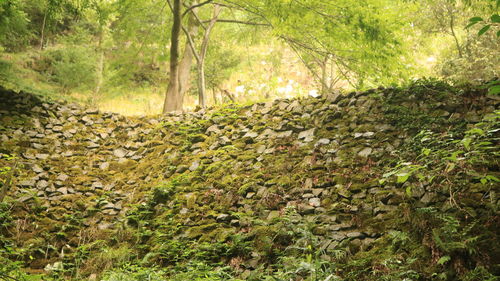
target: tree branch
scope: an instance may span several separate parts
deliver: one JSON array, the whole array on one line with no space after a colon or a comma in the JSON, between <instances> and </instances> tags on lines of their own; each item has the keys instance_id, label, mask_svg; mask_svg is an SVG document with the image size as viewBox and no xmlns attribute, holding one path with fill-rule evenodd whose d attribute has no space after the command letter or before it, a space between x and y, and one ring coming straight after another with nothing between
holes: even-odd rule
<instances>
[{"instance_id":1,"label":"tree branch","mask_svg":"<svg viewBox=\"0 0 500 281\"><path fill-rule=\"evenodd\" d=\"M182 17L183 17L192 10L199 7L203 6L212 2L214 0L207 0L207 1L199 3L187 8L182 15Z\"/></svg>"},{"instance_id":2,"label":"tree branch","mask_svg":"<svg viewBox=\"0 0 500 281\"><path fill-rule=\"evenodd\" d=\"M220 19L216 21L222 23L233 23L249 25L258 26L270 26L272 25L264 23L250 22L236 20L224 19ZM205 21L202 22L207 23L211 21L209 20Z\"/></svg>"},{"instance_id":3,"label":"tree branch","mask_svg":"<svg viewBox=\"0 0 500 281\"><path fill-rule=\"evenodd\" d=\"M200 63L200 57L196 50L194 42L188 30L183 26L181 26L183 31L185 34L188 40L188 43L197 62L198 63Z\"/></svg>"}]
</instances>

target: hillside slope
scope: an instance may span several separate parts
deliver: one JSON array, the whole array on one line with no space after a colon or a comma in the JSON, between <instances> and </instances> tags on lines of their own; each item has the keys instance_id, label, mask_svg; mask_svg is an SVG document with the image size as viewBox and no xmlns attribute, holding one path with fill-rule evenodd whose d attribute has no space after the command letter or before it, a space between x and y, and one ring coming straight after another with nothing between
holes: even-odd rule
<instances>
[{"instance_id":1,"label":"hillside slope","mask_svg":"<svg viewBox=\"0 0 500 281\"><path fill-rule=\"evenodd\" d=\"M211 111L187 114L130 118L71 105L43 101L29 94L0 91L0 153L17 156L12 160L2 157L0 167L13 167L12 182L1 209L0 237L1 275L25 278L22 268L31 275L42 274L58 280L145 280L145 275L161 280L338 280L493 280L500 275L498 239L498 171L499 98L485 95L484 90L471 86L455 88L440 82L418 82L406 88L383 88L341 95L337 93L318 98L284 100L244 107L231 106Z\"/></svg>"}]
</instances>

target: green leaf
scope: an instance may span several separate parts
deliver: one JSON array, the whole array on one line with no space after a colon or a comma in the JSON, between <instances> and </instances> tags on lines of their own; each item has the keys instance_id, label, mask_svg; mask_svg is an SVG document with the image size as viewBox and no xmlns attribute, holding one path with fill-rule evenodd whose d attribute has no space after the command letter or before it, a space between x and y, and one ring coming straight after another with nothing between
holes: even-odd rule
<instances>
[{"instance_id":1,"label":"green leaf","mask_svg":"<svg viewBox=\"0 0 500 281\"><path fill-rule=\"evenodd\" d=\"M468 29L473 26L477 24L478 23L480 22L472 22L468 24L465 28L466 29Z\"/></svg>"},{"instance_id":2,"label":"green leaf","mask_svg":"<svg viewBox=\"0 0 500 281\"><path fill-rule=\"evenodd\" d=\"M490 88L489 89L488 94L493 95L495 95L500 94L500 85L495 85L497 86L494 86ZM497 34L497 37L500 33L500 30Z\"/></svg>"},{"instance_id":3,"label":"green leaf","mask_svg":"<svg viewBox=\"0 0 500 281\"><path fill-rule=\"evenodd\" d=\"M400 173L398 174L397 175L397 183L405 183L408 179L410 175L410 173Z\"/></svg>"},{"instance_id":4,"label":"green leaf","mask_svg":"<svg viewBox=\"0 0 500 281\"><path fill-rule=\"evenodd\" d=\"M487 25L485 26L478 32L478 36L480 36L487 32L491 27L491 25Z\"/></svg>"},{"instance_id":5,"label":"green leaf","mask_svg":"<svg viewBox=\"0 0 500 281\"><path fill-rule=\"evenodd\" d=\"M447 255L442 257L438 260L437 264L442 265L443 265L447 262L451 260L451 257Z\"/></svg>"},{"instance_id":6,"label":"green leaf","mask_svg":"<svg viewBox=\"0 0 500 281\"><path fill-rule=\"evenodd\" d=\"M472 140L471 138L464 138L462 141L463 144L466 149L469 150L470 146L470 144Z\"/></svg>"},{"instance_id":7,"label":"green leaf","mask_svg":"<svg viewBox=\"0 0 500 281\"><path fill-rule=\"evenodd\" d=\"M487 174L486 179L490 180L488 181L500 182L500 179L499 179L496 177L492 175L488 175Z\"/></svg>"},{"instance_id":8,"label":"green leaf","mask_svg":"<svg viewBox=\"0 0 500 281\"><path fill-rule=\"evenodd\" d=\"M469 19L469 22L473 23L472 22L478 23L477 22L485 21L484 20L484 19L480 17L473 17Z\"/></svg>"},{"instance_id":9,"label":"green leaf","mask_svg":"<svg viewBox=\"0 0 500 281\"><path fill-rule=\"evenodd\" d=\"M413 187L410 186L406 187L406 193L408 197L411 197L412 195L412 188Z\"/></svg>"},{"instance_id":10,"label":"green leaf","mask_svg":"<svg viewBox=\"0 0 500 281\"><path fill-rule=\"evenodd\" d=\"M431 150L427 148L423 148L425 149L422 149L422 154L426 156L429 156L431 152Z\"/></svg>"},{"instance_id":11,"label":"green leaf","mask_svg":"<svg viewBox=\"0 0 500 281\"><path fill-rule=\"evenodd\" d=\"M480 181L482 185L483 183L483 185L487 183L489 181L485 178L481 178Z\"/></svg>"},{"instance_id":12,"label":"green leaf","mask_svg":"<svg viewBox=\"0 0 500 281\"><path fill-rule=\"evenodd\" d=\"M490 18L493 23L500 23L500 16L497 14L495 14L490 17L492 18Z\"/></svg>"}]
</instances>

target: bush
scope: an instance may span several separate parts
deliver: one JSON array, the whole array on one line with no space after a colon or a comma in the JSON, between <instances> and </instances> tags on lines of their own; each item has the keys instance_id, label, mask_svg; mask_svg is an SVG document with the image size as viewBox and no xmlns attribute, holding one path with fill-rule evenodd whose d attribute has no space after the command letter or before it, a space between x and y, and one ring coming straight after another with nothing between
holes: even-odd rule
<instances>
[{"instance_id":1,"label":"bush","mask_svg":"<svg viewBox=\"0 0 500 281\"><path fill-rule=\"evenodd\" d=\"M79 88L88 89L94 86L96 78L95 73L96 58L95 53L84 46L69 46L62 49L50 49L45 51L40 62L44 66L39 70L50 76L52 81L57 83L62 89L66 93L73 89Z\"/></svg>"}]
</instances>

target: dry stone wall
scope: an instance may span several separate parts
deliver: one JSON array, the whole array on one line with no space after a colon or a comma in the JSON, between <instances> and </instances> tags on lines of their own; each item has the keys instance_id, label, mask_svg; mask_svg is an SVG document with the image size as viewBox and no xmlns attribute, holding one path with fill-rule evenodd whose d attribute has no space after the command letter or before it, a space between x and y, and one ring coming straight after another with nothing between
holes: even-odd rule
<instances>
[{"instance_id":1,"label":"dry stone wall","mask_svg":"<svg viewBox=\"0 0 500 281\"><path fill-rule=\"evenodd\" d=\"M0 91L0 153L18 155L19 163L14 183L9 192L17 218L26 220L25 226L11 237L18 248L49 244L55 246L43 254L32 252L31 268L41 268L60 259L59 252L68 245L67 256L83 242L110 238L131 223L130 215L147 206L156 217L168 213L179 226L174 237L202 242L227 242L234 233L247 233L254 243L255 250L241 270L250 270L265 261L264 237L274 231L270 222L284 216L288 207L294 207L299 216L315 225L313 230L326 254L347 243L352 251L365 250L395 227L395 222L408 202L424 207L451 208L448 190L435 190L419 185L408 197L404 188L393 182L380 184L382 174L397 163L399 150L406 149L413 136L424 128L436 131L464 128L478 122L486 114L498 109L499 99L478 93L469 98L458 95L425 96L416 89L403 92L389 87L346 94L332 94L317 98L280 100L243 107L232 106L189 114L176 114L130 118L65 103L47 102L29 94ZM476 195L482 200L488 201L489 191L479 190ZM148 226L155 231L155 223ZM260 225L255 220L264 221Z\"/></svg>"}]
</instances>

